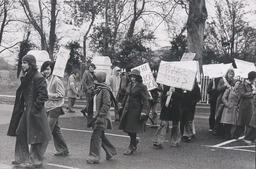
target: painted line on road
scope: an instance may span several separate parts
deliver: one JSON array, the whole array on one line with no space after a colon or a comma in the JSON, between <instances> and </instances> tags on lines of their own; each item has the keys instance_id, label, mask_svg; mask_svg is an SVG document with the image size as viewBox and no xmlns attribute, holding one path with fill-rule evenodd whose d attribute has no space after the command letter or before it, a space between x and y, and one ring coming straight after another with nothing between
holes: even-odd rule
<instances>
[{"instance_id":1,"label":"painted line on road","mask_svg":"<svg viewBox=\"0 0 256 169\"><path fill-rule=\"evenodd\" d=\"M61 128L62 130L71 131L82 132L87 133L91 133L93 132L89 130L85 130L73 129L65 128ZM105 133L105 135L119 137L126 138L130 138L130 137L126 135L122 135L109 133Z\"/></svg>"},{"instance_id":2,"label":"painted line on road","mask_svg":"<svg viewBox=\"0 0 256 169\"><path fill-rule=\"evenodd\" d=\"M210 148L224 149L227 150L233 150L237 151L250 152L255 153L255 150L251 150L239 148L234 148L236 147L235 145L233 149L232 147L215 147L207 145L203 145Z\"/></svg>"},{"instance_id":3,"label":"painted line on road","mask_svg":"<svg viewBox=\"0 0 256 169\"><path fill-rule=\"evenodd\" d=\"M240 140L244 138L244 136L240 137L238 139L234 139L228 140L224 142L211 146L211 147L216 148L229 144L236 141Z\"/></svg>"},{"instance_id":4,"label":"painted line on road","mask_svg":"<svg viewBox=\"0 0 256 169\"><path fill-rule=\"evenodd\" d=\"M48 166L52 166L61 168L70 169L79 169L79 168L67 166L58 164L48 163L47 164Z\"/></svg>"},{"instance_id":5,"label":"painted line on road","mask_svg":"<svg viewBox=\"0 0 256 169\"><path fill-rule=\"evenodd\" d=\"M12 169L14 167L12 166L1 163L0 164L0 169Z\"/></svg>"},{"instance_id":6,"label":"painted line on road","mask_svg":"<svg viewBox=\"0 0 256 169\"><path fill-rule=\"evenodd\" d=\"M249 145L247 146L239 146L225 147L221 147L223 148L230 149L228 148L233 149L236 148L234 149L247 148L254 148L256 146L254 145Z\"/></svg>"}]
</instances>

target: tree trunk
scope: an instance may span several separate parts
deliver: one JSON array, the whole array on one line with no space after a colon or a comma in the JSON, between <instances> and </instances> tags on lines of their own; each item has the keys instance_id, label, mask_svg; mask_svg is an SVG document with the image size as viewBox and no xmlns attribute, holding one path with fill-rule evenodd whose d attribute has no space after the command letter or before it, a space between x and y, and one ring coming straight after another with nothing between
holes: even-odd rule
<instances>
[{"instance_id":1,"label":"tree trunk","mask_svg":"<svg viewBox=\"0 0 256 169\"><path fill-rule=\"evenodd\" d=\"M49 42L49 55L51 60L55 59L53 57L54 49L56 38L55 32L56 26L56 8L57 0L51 0L51 16L50 27Z\"/></svg>"},{"instance_id":2,"label":"tree trunk","mask_svg":"<svg viewBox=\"0 0 256 169\"><path fill-rule=\"evenodd\" d=\"M202 72L202 58L203 44L204 30L205 26L205 22L207 18L207 12L205 4L205 0L190 0L189 3L189 13L187 23L187 32L188 44L188 48L189 52L197 53L195 59L199 61L200 72Z\"/></svg>"},{"instance_id":3,"label":"tree trunk","mask_svg":"<svg viewBox=\"0 0 256 169\"><path fill-rule=\"evenodd\" d=\"M3 19L0 30L0 46L2 41L4 29L6 23L7 17L7 12L6 1L4 1L4 8L3 15Z\"/></svg>"}]
</instances>

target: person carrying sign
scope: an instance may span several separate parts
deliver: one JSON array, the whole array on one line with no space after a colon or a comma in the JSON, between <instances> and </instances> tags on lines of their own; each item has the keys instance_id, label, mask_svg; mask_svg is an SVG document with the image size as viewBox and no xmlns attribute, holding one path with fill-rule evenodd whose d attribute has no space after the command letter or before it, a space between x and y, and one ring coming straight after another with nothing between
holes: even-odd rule
<instances>
[{"instance_id":1,"label":"person carrying sign","mask_svg":"<svg viewBox=\"0 0 256 169\"><path fill-rule=\"evenodd\" d=\"M182 92L181 105L182 118L181 122L181 126L182 140L185 142L190 142L192 139L194 135L193 130L193 122L195 114L195 109L197 102L199 102L201 99L201 94L200 89L196 80L195 81L194 86L192 90L192 91L183 90Z\"/></svg>"},{"instance_id":2,"label":"person carrying sign","mask_svg":"<svg viewBox=\"0 0 256 169\"><path fill-rule=\"evenodd\" d=\"M48 120L52 134L55 148L57 152L53 155L58 156L67 156L69 153L69 151L63 136L61 132L61 130L59 126L59 116L64 114L64 112L62 106L64 105L65 89L62 80L57 76L52 74L54 67L54 63L50 61L47 61L42 64L41 71L43 75L46 79L48 87L48 97L49 97L45 105L47 113Z\"/></svg>"}]
</instances>

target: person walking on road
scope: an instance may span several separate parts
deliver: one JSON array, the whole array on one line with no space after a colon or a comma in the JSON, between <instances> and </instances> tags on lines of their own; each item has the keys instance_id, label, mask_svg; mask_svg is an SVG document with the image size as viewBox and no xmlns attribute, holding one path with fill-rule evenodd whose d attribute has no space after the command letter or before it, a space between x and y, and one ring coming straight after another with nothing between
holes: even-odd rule
<instances>
[{"instance_id":1,"label":"person walking on road","mask_svg":"<svg viewBox=\"0 0 256 169\"><path fill-rule=\"evenodd\" d=\"M93 119L94 119L91 126L92 126L93 130L91 137L90 147L89 158L87 159L87 163L90 164L96 164L100 162L100 153L101 145L104 150L106 154L106 160L110 160L113 156L117 154L116 149L111 143L105 135L105 130L108 129L112 129L111 118L109 110L112 102L113 102L116 108L117 104L113 95L110 88L109 88L105 82L106 80L106 73L104 72L97 72L95 75L96 79L95 86L96 88L94 92L95 94L93 98L94 99L93 108Z\"/></svg>"},{"instance_id":2,"label":"person walking on road","mask_svg":"<svg viewBox=\"0 0 256 169\"><path fill-rule=\"evenodd\" d=\"M215 120L216 104L217 103L218 91L217 92L218 80L219 82L220 78L213 78L215 79L211 79L211 80L207 87L207 92L209 95L210 110L209 123L209 132L212 132L214 130Z\"/></svg>"},{"instance_id":3,"label":"person walking on road","mask_svg":"<svg viewBox=\"0 0 256 169\"><path fill-rule=\"evenodd\" d=\"M222 97L224 93L227 88L232 88L234 85L234 79L235 73L233 69L229 69L224 77L221 78L218 83L217 89L218 95L216 105L215 122L214 130L213 134L216 135L220 136L224 136L224 126L220 123L224 107L224 105L222 101Z\"/></svg>"},{"instance_id":4,"label":"person walking on road","mask_svg":"<svg viewBox=\"0 0 256 169\"><path fill-rule=\"evenodd\" d=\"M88 119L91 119L93 114L93 98L94 82L95 78L94 71L96 68L96 66L92 63L91 63L88 70L85 70L85 72L83 74L81 82L81 89L85 95L86 99L86 106L82 111L81 109L81 114L82 112L84 116L86 116L88 115ZM87 115L86 114L87 112Z\"/></svg>"},{"instance_id":5,"label":"person walking on road","mask_svg":"<svg viewBox=\"0 0 256 169\"><path fill-rule=\"evenodd\" d=\"M66 156L70 153L67 146L60 129L58 121L59 120L59 116L64 114L63 107L64 103L65 89L62 80L57 76L53 76L52 74L54 67L54 63L50 61L47 61L42 64L41 71L43 75L46 79L48 88L48 99L45 104L48 120L52 134L55 148L57 152L53 155L58 156Z\"/></svg>"},{"instance_id":6,"label":"person walking on road","mask_svg":"<svg viewBox=\"0 0 256 169\"><path fill-rule=\"evenodd\" d=\"M15 161L12 162L12 164L17 165L28 168L37 168L42 166L44 157L43 156L46 150L48 143L51 138L51 134L49 125L47 121L46 111L44 105L48 98L47 91L47 84L45 79L40 72L37 71L36 62L36 58L32 55L25 55L22 60L22 70L21 83L19 87L16 92L16 96L14 106L10 123L7 135L16 137L15 152Z\"/></svg>"},{"instance_id":7,"label":"person walking on road","mask_svg":"<svg viewBox=\"0 0 256 169\"><path fill-rule=\"evenodd\" d=\"M126 90L126 93L123 102L122 106L123 110L122 115L120 121L119 129L121 129L125 131L130 137L130 143L128 149L124 154L125 155L131 155L136 151L139 140L135 137L137 137L137 133L142 132L144 131L145 123L147 119L149 111L149 107L148 98L149 98L147 88L143 83L142 78L140 74L140 70L135 69L130 73L130 77L131 81L128 86Z\"/></svg>"},{"instance_id":8,"label":"person walking on road","mask_svg":"<svg viewBox=\"0 0 256 169\"><path fill-rule=\"evenodd\" d=\"M239 109L237 125L236 129L234 133L234 137L237 138L242 135L245 134L245 141L249 140L249 136L251 131L252 131L250 126L255 126L251 123L250 123L252 118L254 105L253 104L253 99L256 94L255 81L256 83L256 72L254 71L252 71L248 73L248 77L239 87L239 91L241 95L241 98L239 102Z\"/></svg>"},{"instance_id":9,"label":"person walking on road","mask_svg":"<svg viewBox=\"0 0 256 169\"><path fill-rule=\"evenodd\" d=\"M76 99L79 95L79 87L78 83L79 85L79 80L78 80L80 76L80 73L76 70L72 72L68 79L67 91L68 103L68 113L75 113L75 111L73 109Z\"/></svg>"}]
</instances>

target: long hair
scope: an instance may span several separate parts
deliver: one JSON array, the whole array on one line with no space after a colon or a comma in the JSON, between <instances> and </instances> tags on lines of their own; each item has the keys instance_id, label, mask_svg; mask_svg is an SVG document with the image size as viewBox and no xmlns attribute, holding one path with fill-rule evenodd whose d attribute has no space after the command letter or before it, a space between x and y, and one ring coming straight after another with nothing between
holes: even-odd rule
<instances>
[{"instance_id":1,"label":"long hair","mask_svg":"<svg viewBox=\"0 0 256 169\"><path fill-rule=\"evenodd\" d=\"M54 68L54 63L51 61L46 61L42 64L40 72L44 72L42 71L47 70L45 69L49 66L51 69L52 72Z\"/></svg>"}]
</instances>

